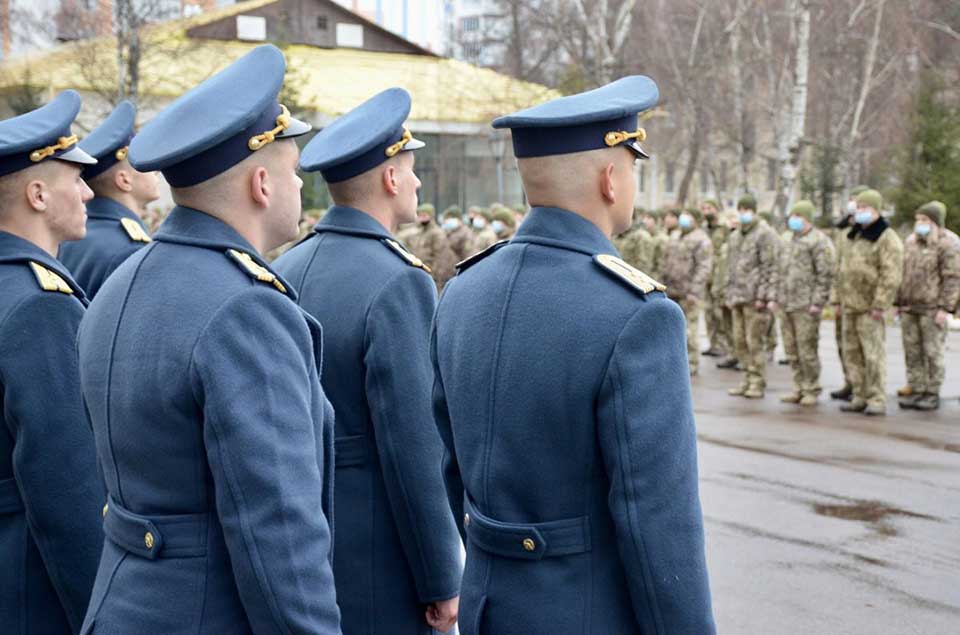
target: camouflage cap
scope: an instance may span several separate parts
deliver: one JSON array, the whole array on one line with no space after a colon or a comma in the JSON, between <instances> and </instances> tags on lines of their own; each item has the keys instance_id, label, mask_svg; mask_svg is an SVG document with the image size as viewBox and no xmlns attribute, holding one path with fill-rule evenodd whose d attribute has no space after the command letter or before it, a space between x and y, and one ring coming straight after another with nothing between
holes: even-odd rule
<instances>
[{"instance_id":1,"label":"camouflage cap","mask_svg":"<svg viewBox=\"0 0 960 635\"><path fill-rule=\"evenodd\" d=\"M430 214L431 216L435 216L436 212L434 205L429 203L423 203L418 206L417 211L418 214Z\"/></svg>"},{"instance_id":2,"label":"camouflage cap","mask_svg":"<svg viewBox=\"0 0 960 635\"><path fill-rule=\"evenodd\" d=\"M944 227L947 209L945 204L939 201L930 201L916 210L915 215L920 214L926 215L940 227Z\"/></svg>"},{"instance_id":3,"label":"camouflage cap","mask_svg":"<svg viewBox=\"0 0 960 635\"><path fill-rule=\"evenodd\" d=\"M860 194L870 189L868 186L862 185L858 185L853 187L850 191L850 196L855 198Z\"/></svg>"},{"instance_id":4,"label":"camouflage cap","mask_svg":"<svg viewBox=\"0 0 960 635\"><path fill-rule=\"evenodd\" d=\"M883 206L883 200L882 196L878 191L871 189L867 189L856 196L856 203L859 205L864 205L870 207L879 212Z\"/></svg>"},{"instance_id":5,"label":"camouflage cap","mask_svg":"<svg viewBox=\"0 0 960 635\"><path fill-rule=\"evenodd\" d=\"M747 194L740 197L737 202L737 209L750 209L756 212L757 208L757 200L753 195Z\"/></svg>"},{"instance_id":6,"label":"camouflage cap","mask_svg":"<svg viewBox=\"0 0 960 635\"><path fill-rule=\"evenodd\" d=\"M443 217L444 219L453 218L460 218L463 216L462 209L457 205L451 205L444 210Z\"/></svg>"},{"instance_id":7,"label":"camouflage cap","mask_svg":"<svg viewBox=\"0 0 960 635\"><path fill-rule=\"evenodd\" d=\"M686 213L693 217L694 220L698 223L702 222L703 216L700 210L694 207L690 207L681 211L684 213Z\"/></svg>"},{"instance_id":8,"label":"camouflage cap","mask_svg":"<svg viewBox=\"0 0 960 635\"><path fill-rule=\"evenodd\" d=\"M719 213L722 209L721 205L717 201L713 199L706 199L701 202L701 207L707 205L711 206Z\"/></svg>"},{"instance_id":9,"label":"camouflage cap","mask_svg":"<svg viewBox=\"0 0 960 635\"><path fill-rule=\"evenodd\" d=\"M804 218L809 222L813 222L816 210L814 204L808 200L800 200L791 208L790 215L798 216Z\"/></svg>"},{"instance_id":10,"label":"camouflage cap","mask_svg":"<svg viewBox=\"0 0 960 635\"><path fill-rule=\"evenodd\" d=\"M516 224L516 218L512 210L511 210L502 206L492 213L492 220L499 220L509 227L514 228Z\"/></svg>"},{"instance_id":11,"label":"camouflage cap","mask_svg":"<svg viewBox=\"0 0 960 635\"><path fill-rule=\"evenodd\" d=\"M492 220L494 208L480 208L480 213L488 222Z\"/></svg>"}]
</instances>

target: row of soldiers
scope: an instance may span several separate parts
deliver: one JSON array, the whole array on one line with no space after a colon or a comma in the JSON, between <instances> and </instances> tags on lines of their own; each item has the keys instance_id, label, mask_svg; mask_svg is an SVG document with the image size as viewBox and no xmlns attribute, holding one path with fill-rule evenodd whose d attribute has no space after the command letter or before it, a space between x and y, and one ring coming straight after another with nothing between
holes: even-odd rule
<instances>
[{"instance_id":1,"label":"row of soldiers","mask_svg":"<svg viewBox=\"0 0 960 635\"><path fill-rule=\"evenodd\" d=\"M957 312L960 293L960 238L944 226L946 206L934 200L916 209L916 224L903 241L882 216L883 202L881 194L862 185L853 189L843 218L836 224L816 220L814 204L800 200L791 210L783 234L775 232L770 214L757 214L757 202L751 195L740 198L736 211L721 212L717 201L704 201L698 209L668 210L662 213L639 210L634 227L617 239L618 246L625 260L662 280L687 317L689 374L697 375L700 355L698 331L700 315L704 315L710 344L704 355L724 357L717 367L745 370L741 384L729 391L731 395L757 399L764 397L766 364L776 344L775 322L779 319L786 360L793 370L793 390L780 400L805 406L816 406L820 392L819 327L824 310L830 305L836 318L837 349L843 366L845 385L830 396L845 401L841 410L876 415L886 413L884 332L888 311L894 306L901 322L909 384L898 391L901 408L936 410L944 377L943 349L948 315Z\"/></svg>"}]
</instances>

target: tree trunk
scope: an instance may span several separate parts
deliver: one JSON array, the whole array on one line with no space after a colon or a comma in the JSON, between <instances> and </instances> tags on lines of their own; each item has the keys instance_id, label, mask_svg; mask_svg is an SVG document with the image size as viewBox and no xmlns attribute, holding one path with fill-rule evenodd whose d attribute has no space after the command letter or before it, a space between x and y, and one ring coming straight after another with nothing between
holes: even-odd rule
<instances>
[{"instance_id":1,"label":"tree trunk","mask_svg":"<svg viewBox=\"0 0 960 635\"><path fill-rule=\"evenodd\" d=\"M787 142L788 157L780 157L783 161L780 167L780 180L774 209L784 218L787 214L792 203L795 180L801 162L806 114L807 91L809 68L810 15L809 0L799 0L796 5L797 39L793 91Z\"/></svg>"}]
</instances>

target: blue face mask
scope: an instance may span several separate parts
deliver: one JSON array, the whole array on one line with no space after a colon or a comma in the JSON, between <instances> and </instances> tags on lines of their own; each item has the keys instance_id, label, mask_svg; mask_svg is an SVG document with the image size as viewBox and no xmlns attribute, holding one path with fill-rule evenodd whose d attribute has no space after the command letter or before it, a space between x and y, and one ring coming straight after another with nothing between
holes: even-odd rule
<instances>
[{"instance_id":1,"label":"blue face mask","mask_svg":"<svg viewBox=\"0 0 960 635\"><path fill-rule=\"evenodd\" d=\"M443 222L442 226L445 231L450 232L458 228L460 224L459 220L455 218L449 218Z\"/></svg>"},{"instance_id":2,"label":"blue face mask","mask_svg":"<svg viewBox=\"0 0 960 635\"><path fill-rule=\"evenodd\" d=\"M930 234L931 230L931 225L927 223L916 223L914 230L917 235L924 237Z\"/></svg>"},{"instance_id":3,"label":"blue face mask","mask_svg":"<svg viewBox=\"0 0 960 635\"><path fill-rule=\"evenodd\" d=\"M746 212L741 212L738 214L739 220L741 224L749 224L753 222L754 218L754 213L750 211Z\"/></svg>"},{"instance_id":4,"label":"blue face mask","mask_svg":"<svg viewBox=\"0 0 960 635\"><path fill-rule=\"evenodd\" d=\"M860 225L866 225L870 224L873 220L873 214L869 211L858 211L854 217L856 223Z\"/></svg>"},{"instance_id":5,"label":"blue face mask","mask_svg":"<svg viewBox=\"0 0 960 635\"><path fill-rule=\"evenodd\" d=\"M478 230L483 229L486 225L486 220L482 217L478 216L473 219L472 224L473 227Z\"/></svg>"},{"instance_id":6,"label":"blue face mask","mask_svg":"<svg viewBox=\"0 0 960 635\"><path fill-rule=\"evenodd\" d=\"M797 233L802 232L805 227L803 219L799 217L795 216L791 216L788 220L788 228L792 231Z\"/></svg>"},{"instance_id":7,"label":"blue face mask","mask_svg":"<svg viewBox=\"0 0 960 635\"><path fill-rule=\"evenodd\" d=\"M693 225L693 220L691 216L687 214L681 214L678 219L678 225L683 229L690 229Z\"/></svg>"},{"instance_id":8,"label":"blue face mask","mask_svg":"<svg viewBox=\"0 0 960 635\"><path fill-rule=\"evenodd\" d=\"M505 228L505 224L501 221L497 220L494 220L491 225L494 232L499 235L503 232Z\"/></svg>"}]
</instances>

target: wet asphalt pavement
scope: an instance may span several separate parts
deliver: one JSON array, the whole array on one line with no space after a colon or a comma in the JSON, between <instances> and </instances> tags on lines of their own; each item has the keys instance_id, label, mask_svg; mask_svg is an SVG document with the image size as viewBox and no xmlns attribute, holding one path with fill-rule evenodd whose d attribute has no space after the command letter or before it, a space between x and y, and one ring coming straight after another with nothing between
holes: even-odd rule
<instances>
[{"instance_id":1,"label":"wet asphalt pavement","mask_svg":"<svg viewBox=\"0 0 960 635\"><path fill-rule=\"evenodd\" d=\"M701 489L714 608L719 633L770 634L960 634L960 332L948 334L947 376L939 412L900 411L894 391L906 383L899 327L888 328L887 418L841 413L826 393L841 386L841 372L834 342L833 322L824 321L821 336L824 394L818 407L810 409L780 403L779 397L791 390L790 369L775 362L768 365L766 398L758 400L730 397L725 391L739 382L740 373L715 368L716 358L702 357L699 377L693 378L693 395L698 430Z\"/></svg>"}]
</instances>

